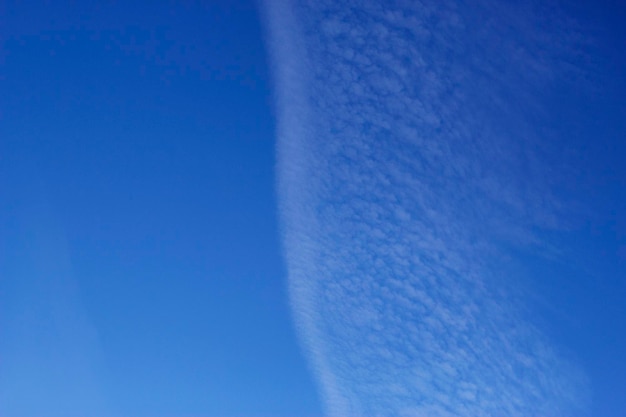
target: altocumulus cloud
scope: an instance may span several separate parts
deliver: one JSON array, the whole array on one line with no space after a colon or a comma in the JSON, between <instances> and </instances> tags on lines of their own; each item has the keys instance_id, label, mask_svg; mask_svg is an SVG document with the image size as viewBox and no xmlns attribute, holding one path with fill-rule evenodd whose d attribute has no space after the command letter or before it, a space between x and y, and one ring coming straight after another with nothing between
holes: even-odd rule
<instances>
[{"instance_id":1,"label":"altocumulus cloud","mask_svg":"<svg viewBox=\"0 0 626 417\"><path fill-rule=\"evenodd\" d=\"M478 1L469 6L461 2L272 0L265 7L276 79L278 119L278 175L283 234L293 312L330 416L394 416L417 417L470 416L570 416L585 414L587 386L584 374L557 349L523 313L505 274L506 245L523 245L549 254L557 251L540 232L567 229L572 205L560 191L567 179L567 161L551 143L541 99L542 91L558 79L578 80L585 77L575 64L579 39L570 21L547 9L521 8L504 2Z\"/></svg>"}]
</instances>

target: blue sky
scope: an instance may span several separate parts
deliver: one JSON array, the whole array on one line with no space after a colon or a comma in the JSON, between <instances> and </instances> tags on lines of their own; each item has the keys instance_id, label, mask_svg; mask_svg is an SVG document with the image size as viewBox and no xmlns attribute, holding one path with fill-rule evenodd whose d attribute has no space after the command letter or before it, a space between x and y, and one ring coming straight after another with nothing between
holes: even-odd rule
<instances>
[{"instance_id":1,"label":"blue sky","mask_svg":"<svg viewBox=\"0 0 626 417\"><path fill-rule=\"evenodd\" d=\"M480 1L470 7L459 2L334 2L225 0L177 2L2 2L0 11L0 415L8 417L145 417L481 416L618 417L626 414L626 306L626 164L626 105L625 10L612 2L565 4Z\"/></svg>"},{"instance_id":2,"label":"blue sky","mask_svg":"<svg viewBox=\"0 0 626 417\"><path fill-rule=\"evenodd\" d=\"M0 71L0 240L1 330L0 415L14 417L45 416L320 416L317 394L292 328L285 288L285 275L280 255L274 185L274 139L271 91L260 20L255 3L226 1L184 6L169 2L133 2L133 6L103 2L3 2L1 13L2 63Z\"/></svg>"}]
</instances>

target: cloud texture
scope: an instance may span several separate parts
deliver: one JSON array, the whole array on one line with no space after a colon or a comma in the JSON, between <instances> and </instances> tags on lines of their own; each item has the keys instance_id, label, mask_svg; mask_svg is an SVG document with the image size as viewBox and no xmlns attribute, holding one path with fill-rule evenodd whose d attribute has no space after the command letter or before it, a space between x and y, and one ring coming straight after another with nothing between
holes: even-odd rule
<instances>
[{"instance_id":1,"label":"cloud texture","mask_svg":"<svg viewBox=\"0 0 626 417\"><path fill-rule=\"evenodd\" d=\"M546 6L520 8L504 2L477 1L470 7L460 2L277 0L266 3L277 88L279 196L291 299L296 322L320 385L329 417L560 416L583 415L586 401L585 376L555 348L528 319L506 273L508 246L526 246L547 254L559 252L544 236L546 232L569 228L574 204L566 198L569 155L552 138L542 97L556 83L585 77L577 68L579 38L571 22Z\"/></svg>"}]
</instances>

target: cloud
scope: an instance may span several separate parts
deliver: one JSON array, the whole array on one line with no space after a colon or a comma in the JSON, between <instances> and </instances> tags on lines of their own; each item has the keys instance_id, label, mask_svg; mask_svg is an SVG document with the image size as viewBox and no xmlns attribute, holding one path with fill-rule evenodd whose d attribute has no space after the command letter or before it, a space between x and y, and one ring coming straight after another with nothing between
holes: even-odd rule
<instances>
[{"instance_id":1,"label":"cloud","mask_svg":"<svg viewBox=\"0 0 626 417\"><path fill-rule=\"evenodd\" d=\"M568 229L574 216L561 190L567 186L567 159L552 146L541 96L557 80L581 77L568 58L577 54L578 36L558 14L518 7L502 2L479 1L471 7L455 2L295 1L267 1L266 8L277 85L279 186L284 245L294 315L330 416L571 416L584 411L586 391L585 378L523 314L509 287L515 284L505 276L507 254L502 245L532 246L543 251L554 250L541 231Z\"/></svg>"},{"instance_id":2,"label":"cloud","mask_svg":"<svg viewBox=\"0 0 626 417\"><path fill-rule=\"evenodd\" d=\"M82 304L77 281L73 274L69 250L64 231L52 214L48 204L38 195L37 185L28 190L36 196L33 203L24 203L17 198L18 215L13 216L12 228L6 228L0 243L6 250L0 257L0 293L2 297L0 308L0 326L1 330L0 349L0 415L10 417L44 416L48 417L99 416L107 415L107 404L101 381L101 350L98 335Z\"/></svg>"}]
</instances>

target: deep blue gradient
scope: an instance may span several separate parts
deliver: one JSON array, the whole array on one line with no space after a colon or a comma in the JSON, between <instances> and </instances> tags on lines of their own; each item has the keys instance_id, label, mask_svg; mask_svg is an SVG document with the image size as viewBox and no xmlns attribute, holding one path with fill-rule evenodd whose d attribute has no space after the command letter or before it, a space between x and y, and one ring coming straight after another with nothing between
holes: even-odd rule
<instances>
[{"instance_id":1,"label":"deep blue gradient","mask_svg":"<svg viewBox=\"0 0 626 417\"><path fill-rule=\"evenodd\" d=\"M0 305L0 415L8 417L61 416L319 416L316 394L294 335L287 306L275 211L273 115L262 29L255 3L243 1L203 2L4 2L0 7Z\"/></svg>"},{"instance_id":2,"label":"deep blue gradient","mask_svg":"<svg viewBox=\"0 0 626 417\"><path fill-rule=\"evenodd\" d=\"M325 397L312 363L307 364L292 321L282 253L281 242L276 191L275 90L282 81L268 55L264 7L253 0L164 1L0 1L0 417L321 417ZM626 415L626 232L626 10L619 1L581 1L545 5L573 17L582 54L570 62L573 74L580 69L580 89L570 81L551 80L539 96L543 111L527 115L550 140L547 153L572 168L562 179L560 200L581 203L561 211L578 213L559 230L530 232L563 251L550 257L531 245L502 243L507 283L528 309L521 314L586 375L592 399L589 417L621 417ZM317 78L317 97L331 96L334 89ZM344 305L337 301L326 318L332 326ZM322 57L326 44L315 44L318 33L312 30L310 47ZM342 198L344 181L331 177L339 192L319 204ZM284 4L308 4L312 10L323 1L292 1ZM342 120L331 106L320 114ZM333 68L334 62L315 62L316 68ZM302 19L302 27L315 28L313 19ZM499 129L518 127L503 119ZM358 347L369 346L364 340L350 340ZM342 164L332 164L333 172L341 172ZM381 407L371 395L371 409ZM501 113L519 115L512 108Z\"/></svg>"}]
</instances>

